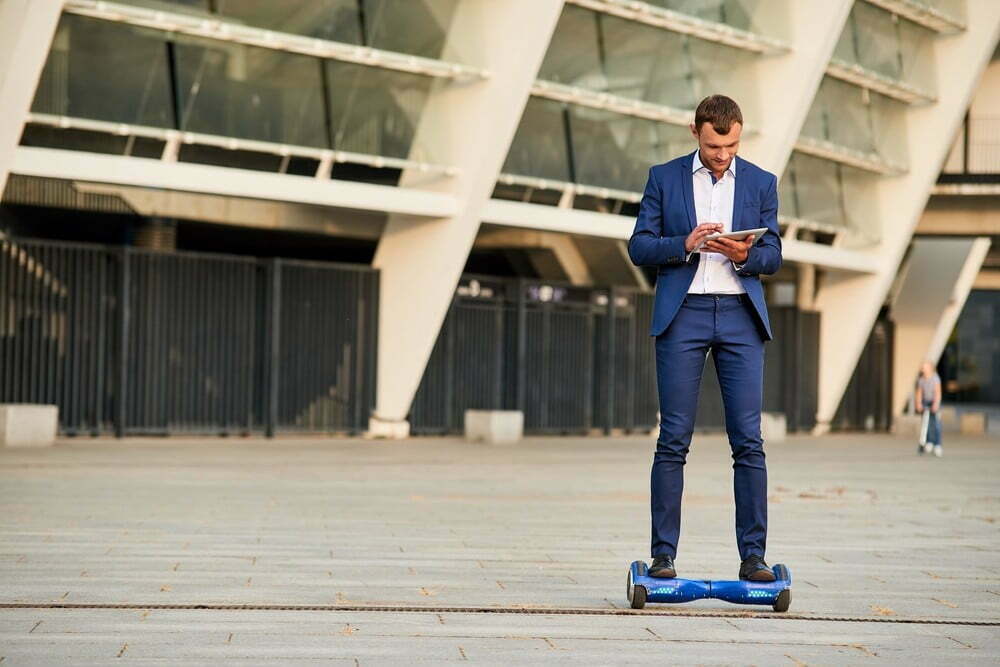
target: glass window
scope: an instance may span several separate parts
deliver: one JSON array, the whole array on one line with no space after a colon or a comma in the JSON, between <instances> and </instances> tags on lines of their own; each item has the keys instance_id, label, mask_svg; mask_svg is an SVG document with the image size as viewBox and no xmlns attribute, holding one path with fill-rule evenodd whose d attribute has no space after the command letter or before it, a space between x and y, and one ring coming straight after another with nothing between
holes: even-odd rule
<instances>
[{"instance_id":1,"label":"glass window","mask_svg":"<svg viewBox=\"0 0 1000 667\"><path fill-rule=\"evenodd\" d=\"M704 20L725 24L737 28L750 31L754 30L752 18L761 0L644 0L650 4L700 18Z\"/></svg>"},{"instance_id":2,"label":"glass window","mask_svg":"<svg viewBox=\"0 0 1000 667\"><path fill-rule=\"evenodd\" d=\"M874 92L868 92L856 86L825 75L802 128L802 136L828 141L853 150L874 154L892 165L905 166L907 161L905 133L905 105Z\"/></svg>"},{"instance_id":3,"label":"glass window","mask_svg":"<svg viewBox=\"0 0 1000 667\"><path fill-rule=\"evenodd\" d=\"M881 235L880 222L871 212L878 210L877 195L874 189L876 176L868 172L849 167L824 159L793 151L779 188L780 208L782 214L844 228L852 232L844 241L845 247L862 246L875 242Z\"/></svg>"},{"instance_id":4,"label":"glass window","mask_svg":"<svg viewBox=\"0 0 1000 667\"><path fill-rule=\"evenodd\" d=\"M834 57L851 64L855 64L888 78L910 84L929 92L933 90L933 62L930 43L934 38L934 32L865 2L858 2L853 5L848 21L837 44Z\"/></svg>"},{"instance_id":5,"label":"glass window","mask_svg":"<svg viewBox=\"0 0 1000 667\"><path fill-rule=\"evenodd\" d=\"M429 162L437 161L428 146L413 146L417 125L434 81L432 77L330 60L324 62L332 144L335 149Z\"/></svg>"},{"instance_id":6,"label":"glass window","mask_svg":"<svg viewBox=\"0 0 1000 667\"><path fill-rule=\"evenodd\" d=\"M267 49L177 35L175 48L180 128L188 131L272 142L319 147L327 146L322 96L321 61L310 57Z\"/></svg>"},{"instance_id":7,"label":"glass window","mask_svg":"<svg viewBox=\"0 0 1000 667\"><path fill-rule=\"evenodd\" d=\"M781 204L784 213L809 220L846 227L848 223L843 203L843 191L840 166L836 163L797 152L793 152L788 164L782 183L786 192L782 195ZM791 204L785 208L786 196Z\"/></svg>"},{"instance_id":8,"label":"glass window","mask_svg":"<svg viewBox=\"0 0 1000 667\"><path fill-rule=\"evenodd\" d=\"M334 41L361 45L431 58L439 58L443 49L447 32L458 0L282 0L278 2L274 0L124 0L132 4L185 13L214 13L230 21L266 29Z\"/></svg>"},{"instance_id":9,"label":"glass window","mask_svg":"<svg viewBox=\"0 0 1000 667\"><path fill-rule=\"evenodd\" d=\"M577 183L640 192L644 189L649 167L694 150L694 143L688 128L570 104L570 123L576 179Z\"/></svg>"},{"instance_id":10,"label":"glass window","mask_svg":"<svg viewBox=\"0 0 1000 667\"><path fill-rule=\"evenodd\" d=\"M637 192L643 191L650 165L664 162L694 149L694 144L687 127L657 122L606 111L539 98L531 98L527 105L502 171L509 173ZM571 149L566 144L567 121L569 130Z\"/></svg>"},{"instance_id":11,"label":"glass window","mask_svg":"<svg viewBox=\"0 0 1000 667\"><path fill-rule=\"evenodd\" d=\"M32 106L32 111L113 122L172 128L174 124L167 65L167 45L162 32L98 20L67 13L62 15Z\"/></svg>"},{"instance_id":12,"label":"glass window","mask_svg":"<svg viewBox=\"0 0 1000 667\"><path fill-rule=\"evenodd\" d=\"M551 179L564 182L572 181L566 139L564 116L564 104L550 100L532 97L528 101L502 170L505 173Z\"/></svg>"},{"instance_id":13,"label":"glass window","mask_svg":"<svg viewBox=\"0 0 1000 667\"><path fill-rule=\"evenodd\" d=\"M539 78L633 99L638 99L675 108L693 110L702 98L713 93L724 93L736 98L746 113L752 116L756 96L755 77L747 70L754 65L754 58L742 50L569 5L563 10L539 73Z\"/></svg>"}]
</instances>

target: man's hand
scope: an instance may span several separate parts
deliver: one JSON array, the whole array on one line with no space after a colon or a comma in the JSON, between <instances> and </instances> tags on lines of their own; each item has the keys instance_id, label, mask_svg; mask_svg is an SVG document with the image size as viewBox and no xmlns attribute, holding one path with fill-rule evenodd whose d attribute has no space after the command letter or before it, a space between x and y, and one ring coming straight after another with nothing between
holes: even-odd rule
<instances>
[{"instance_id":1,"label":"man's hand","mask_svg":"<svg viewBox=\"0 0 1000 667\"><path fill-rule=\"evenodd\" d=\"M697 247L704 239L707 235L723 231L723 225L720 223L703 223L696 226L687 237L685 241L685 248L688 253L694 252Z\"/></svg>"},{"instance_id":2,"label":"man's hand","mask_svg":"<svg viewBox=\"0 0 1000 667\"><path fill-rule=\"evenodd\" d=\"M711 240L706 243L704 247L704 251L719 253L725 255L729 259L737 264L742 264L747 260L749 249L753 246L754 235L750 235L743 240L738 240L726 238L720 238Z\"/></svg>"}]
</instances>

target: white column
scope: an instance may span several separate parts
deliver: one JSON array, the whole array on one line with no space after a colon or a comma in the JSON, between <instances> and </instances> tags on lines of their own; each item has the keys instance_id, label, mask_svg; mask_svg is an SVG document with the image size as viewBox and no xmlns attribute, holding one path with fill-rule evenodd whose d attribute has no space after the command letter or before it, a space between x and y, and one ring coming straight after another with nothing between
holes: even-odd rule
<instances>
[{"instance_id":1,"label":"white column","mask_svg":"<svg viewBox=\"0 0 1000 667\"><path fill-rule=\"evenodd\" d=\"M914 382L923 361L937 362L952 331L991 245L990 237L973 238L920 238L914 240L897 285L891 309L891 316L895 324L893 358L893 416L901 414L913 390Z\"/></svg>"},{"instance_id":2,"label":"white column","mask_svg":"<svg viewBox=\"0 0 1000 667\"><path fill-rule=\"evenodd\" d=\"M816 305L821 314L820 356L817 423L816 433L822 433L828 429L880 309L884 302L958 126L968 106L977 81L994 50L1000 30L1000 3L993 0L969 0L967 4L968 29L956 34L938 37L929 45L936 68L938 103L908 109L905 137L909 152L910 168L904 176L880 178L875 190L872 218L880 223L883 231L881 242L869 251L877 266L875 274L846 278L826 276L817 294Z\"/></svg>"},{"instance_id":3,"label":"white column","mask_svg":"<svg viewBox=\"0 0 1000 667\"><path fill-rule=\"evenodd\" d=\"M62 0L0 0L0 196L4 190L14 156L57 25L62 6Z\"/></svg>"},{"instance_id":4,"label":"white column","mask_svg":"<svg viewBox=\"0 0 1000 667\"><path fill-rule=\"evenodd\" d=\"M781 176L808 112L854 0L793 0L783 3L772 0L754 11L767 13L760 20L761 24L784 24L791 50L786 54L759 58L750 84L760 92L759 109L755 116L745 118L747 125L760 134L746 137L742 142L741 153L760 166Z\"/></svg>"},{"instance_id":5,"label":"white column","mask_svg":"<svg viewBox=\"0 0 1000 667\"><path fill-rule=\"evenodd\" d=\"M399 216L389 218L372 264L380 270L380 288L376 408L368 432L374 437L405 437L410 429L405 419L479 227L484 207L491 195L562 8L563 0L463 0L458 6L447 36L444 58L487 69L491 77L471 84L452 84L434 89L423 114L413 143L432 152L434 162L458 167L458 176L420 186L454 195L459 211L453 216L419 222ZM402 187L427 180L425 175L404 173Z\"/></svg>"}]
</instances>

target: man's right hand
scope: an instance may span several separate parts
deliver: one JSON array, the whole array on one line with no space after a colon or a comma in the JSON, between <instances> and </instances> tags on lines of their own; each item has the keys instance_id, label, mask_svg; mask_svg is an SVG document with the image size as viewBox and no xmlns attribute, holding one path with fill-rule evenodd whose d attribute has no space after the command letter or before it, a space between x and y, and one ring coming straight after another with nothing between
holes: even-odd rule
<instances>
[{"instance_id":1,"label":"man's right hand","mask_svg":"<svg viewBox=\"0 0 1000 667\"><path fill-rule=\"evenodd\" d=\"M703 223L696 226L687 237L685 241L685 248L688 253L693 252L702 242L707 235L724 231L722 223Z\"/></svg>"}]
</instances>

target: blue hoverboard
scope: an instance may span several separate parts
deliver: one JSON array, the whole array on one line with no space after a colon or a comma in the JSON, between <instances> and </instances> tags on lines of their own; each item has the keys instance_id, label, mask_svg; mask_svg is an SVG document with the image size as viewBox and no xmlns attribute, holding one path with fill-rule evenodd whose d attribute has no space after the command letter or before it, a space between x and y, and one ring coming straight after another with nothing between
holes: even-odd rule
<instances>
[{"instance_id":1,"label":"blue hoverboard","mask_svg":"<svg viewBox=\"0 0 1000 667\"><path fill-rule=\"evenodd\" d=\"M791 574L784 564L776 564L771 568L776 578L775 582L693 580L676 578L656 578L648 576L648 565L642 561L635 561L630 566L627 579L627 599L633 609L642 609L647 602L668 603L679 603L708 598L718 599L737 604L771 605L775 612L784 612L788 610L791 600Z\"/></svg>"}]
</instances>

